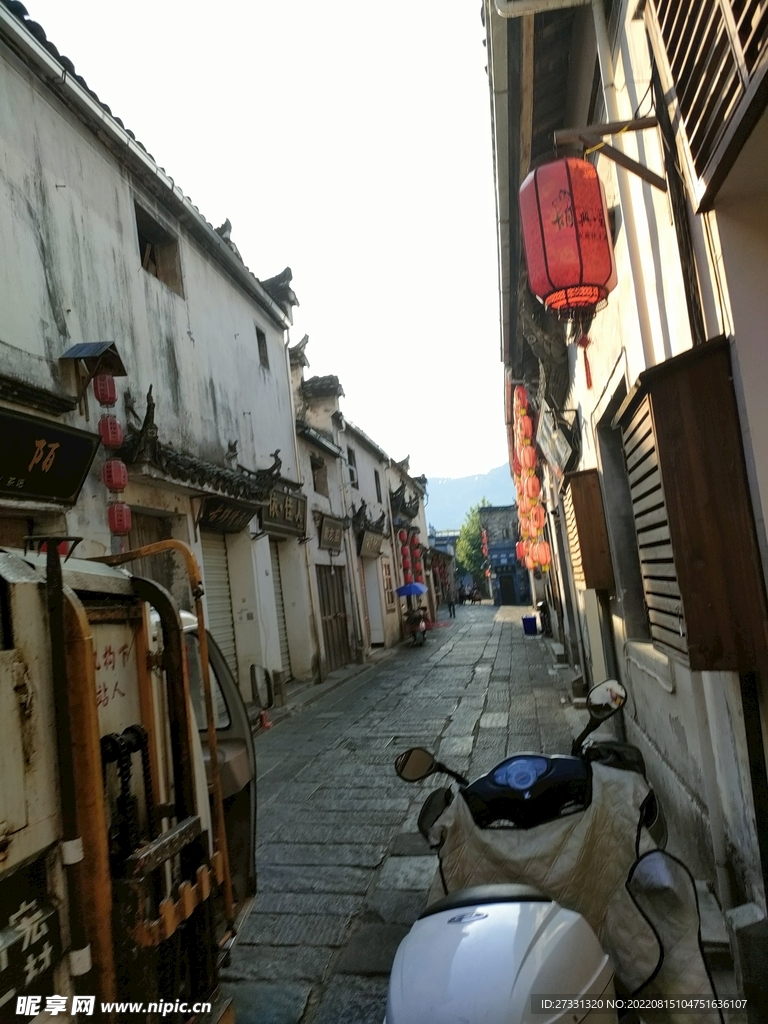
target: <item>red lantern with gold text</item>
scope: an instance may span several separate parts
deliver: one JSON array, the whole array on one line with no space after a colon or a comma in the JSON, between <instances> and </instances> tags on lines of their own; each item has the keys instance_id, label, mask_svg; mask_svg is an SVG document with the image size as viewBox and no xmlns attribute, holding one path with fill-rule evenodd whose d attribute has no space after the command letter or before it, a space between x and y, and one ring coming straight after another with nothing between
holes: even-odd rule
<instances>
[{"instance_id":1,"label":"red lantern with gold text","mask_svg":"<svg viewBox=\"0 0 768 1024\"><path fill-rule=\"evenodd\" d=\"M519 206L530 289L543 303L547 309L564 319L584 320L605 304L608 295L618 283L605 196L596 168L585 160L569 157L541 165L528 175L519 190Z\"/></svg>"}]
</instances>

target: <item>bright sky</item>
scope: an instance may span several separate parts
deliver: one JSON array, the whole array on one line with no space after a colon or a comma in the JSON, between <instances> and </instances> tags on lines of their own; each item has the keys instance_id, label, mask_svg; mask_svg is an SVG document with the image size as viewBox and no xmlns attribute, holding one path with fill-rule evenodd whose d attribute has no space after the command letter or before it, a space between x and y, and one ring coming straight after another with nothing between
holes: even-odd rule
<instances>
[{"instance_id":1,"label":"bright sky","mask_svg":"<svg viewBox=\"0 0 768 1024\"><path fill-rule=\"evenodd\" d=\"M411 472L450 477L481 473L506 462L502 367L499 355L498 301L489 99L479 0L391 0L386 4L332 0L231 0L222 6L169 0L132 0L131 4L88 0L26 0L31 15L89 84L136 135L214 226L230 218L233 240L256 277L268 278L289 265L300 302L290 340L309 334L310 374L338 374L345 391L344 412L397 459L411 454Z\"/></svg>"}]
</instances>

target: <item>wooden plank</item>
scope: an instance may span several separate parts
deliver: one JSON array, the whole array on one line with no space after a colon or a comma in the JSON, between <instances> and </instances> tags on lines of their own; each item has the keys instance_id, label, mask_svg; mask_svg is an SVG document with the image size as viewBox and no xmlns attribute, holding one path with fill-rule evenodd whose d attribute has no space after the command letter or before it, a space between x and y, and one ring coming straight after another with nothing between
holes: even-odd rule
<instances>
[{"instance_id":1,"label":"wooden plank","mask_svg":"<svg viewBox=\"0 0 768 1024\"><path fill-rule=\"evenodd\" d=\"M641 442L649 436L652 432L652 421L649 413L645 410L643 416L634 429L625 433L622 438L625 452L627 455L633 452Z\"/></svg>"},{"instance_id":2,"label":"wooden plank","mask_svg":"<svg viewBox=\"0 0 768 1024\"><path fill-rule=\"evenodd\" d=\"M665 629L653 623L650 628L652 638L658 641L665 647L671 648L676 652L687 656L689 653L685 638L676 633Z\"/></svg>"},{"instance_id":3,"label":"wooden plank","mask_svg":"<svg viewBox=\"0 0 768 1024\"><path fill-rule=\"evenodd\" d=\"M639 482L647 475L659 466L657 451L653 450L649 452L644 460L636 465L634 469L628 474L630 486L631 487Z\"/></svg>"},{"instance_id":4,"label":"wooden plank","mask_svg":"<svg viewBox=\"0 0 768 1024\"><path fill-rule=\"evenodd\" d=\"M609 540L599 478L597 470L587 470L567 475L566 479L578 533L578 540L585 585L589 589L606 589L611 590L615 587Z\"/></svg>"},{"instance_id":5,"label":"wooden plank","mask_svg":"<svg viewBox=\"0 0 768 1024\"><path fill-rule=\"evenodd\" d=\"M646 547L640 547L640 557L641 563L664 561L674 564L673 550L670 544L665 545L654 545Z\"/></svg>"},{"instance_id":6,"label":"wooden plank","mask_svg":"<svg viewBox=\"0 0 768 1024\"><path fill-rule=\"evenodd\" d=\"M630 444L634 435L642 426L644 420L648 418L650 423L650 403L647 396L639 405L629 422L622 430L622 439L625 445Z\"/></svg>"},{"instance_id":7,"label":"wooden plank","mask_svg":"<svg viewBox=\"0 0 768 1024\"><path fill-rule=\"evenodd\" d=\"M659 491L659 501L663 501L663 494L661 491L661 478L657 467L652 473L638 481L630 489L633 506L643 497L653 491Z\"/></svg>"},{"instance_id":8,"label":"wooden plank","mask_svg":"<svg viewBox=\"0 0 768 1024\"><path fill-rule=\"evenodd\" d=\"M666 511L664 506L663 495L659 486L657 485L655 490L632 503L635 517L638 518L646 513L657 509L662 512L666 522Z\"/></svg>"},{"instance_id":9,"label":"wooden plank","mask_svg":"<svg viewBox=\"0 0 768 1024\"><path fill-rule=\"evenodd\" d=\"M641 574L643 579L666 579L677 580L677 574L675 566L672 561L641 564Z\"/></svg>"},{"instance_id":10,"label":"wooden plank","mask_svg":"<svg viewBox=\"0 0 768 1024\"><path fill-rule=\"evenodd\" d=\"M664 579L653 577L646 577L644 580L644 587L647 594L651 594L666 595L680 599L680 593L678 584L676 578Z\"/></svg>"},{"instance_id":11,"label":"wooden plank","mask_svg":"<svg viewBox=\"0 0 768 1024\"><path fill-rule=\"evenodd\" d=\"M652 592L646 592L646 602L649 610L653 610L667 613L677 618L683 611L681 602L679 597L664 597Z\"/></svg>"},{"instance_id":12,"label":"wooden plank","mask_svg":"<svg viewBox=\"0 0 768 1024\"><path fill-rule=\"evenodd\" d=\"M655 452L656 445L655 438L651 430L648 435L635 447L631 454L627 454L626 461L627 467L630 472L645 459L650 454Z\"/></svg>"},{"instance_id":13,"label":"wooden plank","mask_svg":"<svg viewBox=\"0 0 768 1024\"><path fill-rule=\"evenodd\" d=\"M643 552L648 545L657 544L664 541L668 541L670 537L668 526L665 521L663 524L653 529L645 529L637 533L638 543Z\"/></svg>"},{"instance_id":14,"label":"wooden plank","mask_svg":"<svg viewBox=\"0 0 768 1024\"><path fill-rule=\"evenodd\" d=\"M682 617L677 614L669 614L665 612L653 609L649 609L649 619L652 623L660 626L680 636L681 626L684 631L685 626Z\"/></svg>"}]
</instances>

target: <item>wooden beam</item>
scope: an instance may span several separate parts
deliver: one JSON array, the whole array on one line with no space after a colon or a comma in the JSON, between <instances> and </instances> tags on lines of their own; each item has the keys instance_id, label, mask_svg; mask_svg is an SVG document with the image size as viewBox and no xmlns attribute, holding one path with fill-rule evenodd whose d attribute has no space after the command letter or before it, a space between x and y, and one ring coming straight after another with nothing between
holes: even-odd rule
<instances>
[{"instance_id":1,"label":"wooden beam","mask_svg":"<svg viewBox=\"0 0 768 1024\"><path fill-rule=\"evenodd\" d=\"M629 131L641 131L657 127L658 122L656 117L646 117L632 120L591 125L579 128L571 128L559 130L554 133L554 140L556 145L578 142L581 137L588 136L595 141L610 135L615 135Z\"/></svg>"},{"instance_id":2,"label":"wooden beam","mask_svg":"<svg viewBox=\"0 0 768 1024\"><path fill-rule=\"evenodd\" d=\"M600 145L599 152L632 173L638 176L663 192L667 192L667 183L665 179L625 154L606 143ZM587 148L592 145L594 141L583 135L581 140Z\"/></svg>"}]
</instances>

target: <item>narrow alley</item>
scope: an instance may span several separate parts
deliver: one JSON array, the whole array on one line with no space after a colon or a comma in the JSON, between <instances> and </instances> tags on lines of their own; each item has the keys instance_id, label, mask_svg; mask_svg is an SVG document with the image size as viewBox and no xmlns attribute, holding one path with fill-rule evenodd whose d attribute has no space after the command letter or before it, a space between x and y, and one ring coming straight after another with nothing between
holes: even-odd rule
<instances>
[{"instance_id":1,"label":"narrow alley","mask_svg":"<svg viewBox=\"0 0 768 1024\"><path fill-rule=\"evenodd\" d=\"M225 977L236 1004L238 1024L380 1024L384 1013L387 979L396 947L424 906L437 861L415 829L418 812L434 780L409 786L397 777L392 766L397 753L414 745L427 746L453 768L476 778L512 751L568 752L571 736L561 702L566 690L558 680L549 646L543 638L524 637L520 621L523 608L459 607L457 618L432 631L424 648L401 645L391 656L257 738L259 802L258 894L256 906L234 950Z\"/></svg>"}]
</instances>

